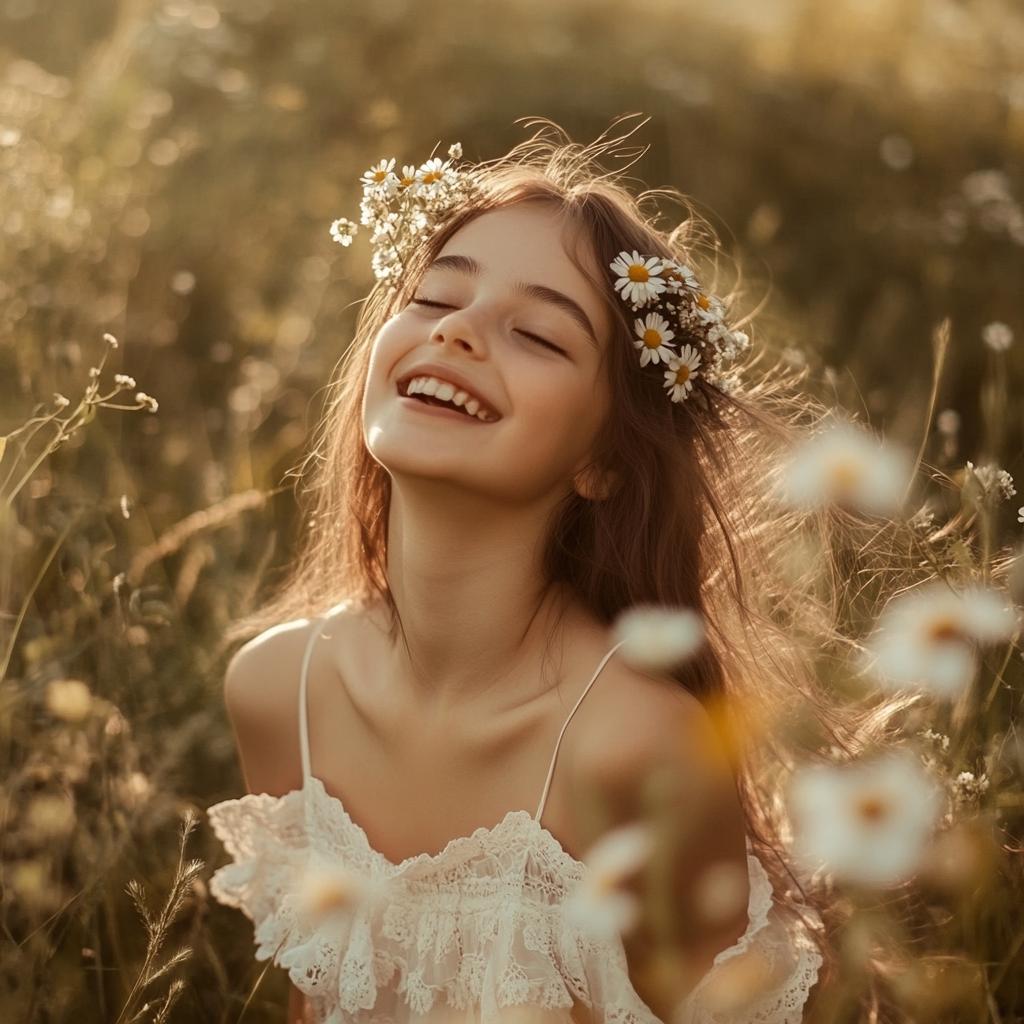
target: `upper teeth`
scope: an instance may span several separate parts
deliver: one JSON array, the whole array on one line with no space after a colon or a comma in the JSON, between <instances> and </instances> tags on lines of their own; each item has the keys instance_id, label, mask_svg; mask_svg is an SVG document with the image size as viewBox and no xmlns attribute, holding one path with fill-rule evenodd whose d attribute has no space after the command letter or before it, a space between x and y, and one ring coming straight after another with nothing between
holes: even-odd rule
<instances>
[{"instance_id":1,"label":"upper teeth","mask_svg":"<svg viewBox=\"0 0 1024 1024\"><path fill-rule=\"evenodd\" d=\"M467 413L480 419L485 422L494 421L497 417L482 407L479 401L467 392L448 382L431 376L415 377L408 383L406 394L411 395L421 393L435 397L442 401L453 403L456 407L463 407Z\"/></svg>"}]
</instances>

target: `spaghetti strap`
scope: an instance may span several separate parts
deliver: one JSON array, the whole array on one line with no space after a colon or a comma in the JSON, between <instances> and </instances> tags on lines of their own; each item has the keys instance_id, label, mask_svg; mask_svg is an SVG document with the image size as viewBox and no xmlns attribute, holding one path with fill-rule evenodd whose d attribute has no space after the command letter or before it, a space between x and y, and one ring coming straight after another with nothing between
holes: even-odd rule
<instances>
[{"instance_id":1,"label":"spaghetti strap","mask_svg":"<svg viewBox=\"0 0 1024 1024\"><path fill-rule=\"evenodd\" d=\"M603 658L566 719L557 738L537 812L533 818L539 822L543 812L549 792L550 786L561 741L567 726L589 691L608 662L624 641L620 641L611 648Z\"/></svg>"},{"instance_id":2,"label":"spaghetti strap","mask_svg":"<svg viewBox=\"0 0 1024 1024\"><path fill-rule=\"evenodd\" d=\"M311 763L308 728L307 693L307 672L315 641L319 635L327 616L321 616L314 620L314 624L307 642L301 669L299 692L299 729L303 780L304 788L311 776Z\"/></svg>"}]
</instances>

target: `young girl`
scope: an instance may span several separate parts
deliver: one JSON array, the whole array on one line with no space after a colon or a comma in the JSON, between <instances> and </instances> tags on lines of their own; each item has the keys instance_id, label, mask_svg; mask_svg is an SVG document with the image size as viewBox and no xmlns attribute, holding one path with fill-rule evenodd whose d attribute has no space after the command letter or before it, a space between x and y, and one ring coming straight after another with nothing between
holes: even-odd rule
<instances>
[{"instance_id":1,"label":"young girl","mask_svg":"<svg viewBox=\"0 0 1024 1024\"><path fill-rule=\"evenodd\" d=\"M316 472L316 504L291 581L260 621L271 626L237 652L227 671L226 695L250 795L211 807L212 826L237 861L214 875L213 893L254 920L258 952L290 972L289 1022L382 1022L536 1020L563 1022L749 1021L796 1024L822 961L811 933L817 917L784 891L792 888L740 758L716 728L725 696L743 694L742 583L756 530L743 525L756 504L744 481L759 473L755 408L725 375L724 362L747 342L691 268L692 222L669 235L657 230L625 188L595 170L591 151L538 138L496 161L461 171L452 158L397 172L383 163L364 177L364 222L373 226L378 286L368 300L324 427ZM650 803L651 779L676 828L661 860L663 894L633 928L597 930L573 909L595 883L586 859L599 837L624 837ZM705 643L666 678L629 667L612 626L623 612L644 604L686 609L702 617ZM347 244L354 226L338 221L334 235Z\"/></svg>"}]
</instances>

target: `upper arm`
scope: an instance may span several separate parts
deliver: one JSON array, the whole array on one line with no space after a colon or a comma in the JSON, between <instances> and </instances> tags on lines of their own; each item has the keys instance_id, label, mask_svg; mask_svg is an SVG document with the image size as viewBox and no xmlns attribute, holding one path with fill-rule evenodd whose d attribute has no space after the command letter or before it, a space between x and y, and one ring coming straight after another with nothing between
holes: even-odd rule
<instances>
[{"instance_id":1,"label":"upper arm","mask_svg":"<svg viewBox=\"0 0 1024 1024\"><path fill-rule=\"evenodd\" d=\"M235 736L247 789L251 792L282 795L302 785L298 703L300 666L306 634L304 623L276 627L261 634L238 650L227 667L225 678L225 701Z\"/></svg>"},{"instance_id":2,"label":"upper arm","mask_svg":"<svg viewBox=\"0 0 1024 1024\"><path fill-rule=\"evenodd\" d=\"M674 684L638 677L642 684L618 687L617 702L611 700L573 757L575 779L604 809L602 831L639 819L653 823L658 851L644 873L626 887L638 895L649 893L653 898L644 905L669 909L667 924L672 942L695 973L693 983L711 967L716 954L734 944L746 928L749 891L744 816L729 758L708 713L694 697ZM632 938L626 937L627 957L653 939L653 922L645 921Z\"/></svg>"}]
</instances>

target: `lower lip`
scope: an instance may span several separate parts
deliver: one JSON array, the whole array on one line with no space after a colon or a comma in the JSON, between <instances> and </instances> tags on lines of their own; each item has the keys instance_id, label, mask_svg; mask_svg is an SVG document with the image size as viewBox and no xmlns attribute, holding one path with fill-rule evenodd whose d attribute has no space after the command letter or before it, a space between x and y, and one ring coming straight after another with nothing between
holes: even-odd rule
<instances>
[{"instance_id":1,"label":"lower lip","mask_svg":"<svg viewBox=\"0 0 1024 1024\"><path fill-rule=\"evenodd\" d=\"M485 425L484 421L480 420L477 416L462 412L458 412L453 409L429 404L416 399L403 396L398 396L402 407L413 409L418 412L444 419L449 419L458 422Z\"/></svg>"}]
</instances>

